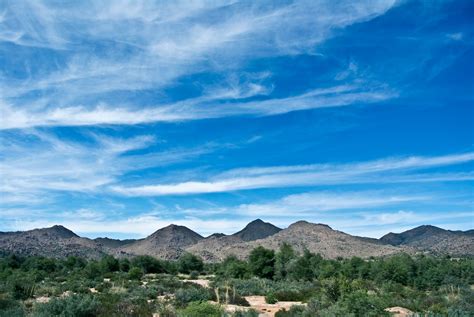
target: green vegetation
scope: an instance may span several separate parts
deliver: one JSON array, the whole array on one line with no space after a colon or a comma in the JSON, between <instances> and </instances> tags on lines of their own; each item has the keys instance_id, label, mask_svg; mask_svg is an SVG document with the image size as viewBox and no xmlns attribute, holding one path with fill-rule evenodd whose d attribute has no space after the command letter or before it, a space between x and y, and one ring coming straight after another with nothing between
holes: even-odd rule
<instances>
[{"instance_id":1,"label":"green vegetation","mask_svg":"<svg viewBox=\"0 0 474 317\"><path fill-rule=\"evenodd\" d=\"M0 257L0 316L151 316L155 313L166 316L257 316L255 311L225 313L225 304L233 304L245 307L250 305L243 296L262 295L269 304L281 301L297 301L305 304L294 306L287 311L279 311L276 316L383 316L388 314L384 309L388 307L401 306L421 314L433 316L474 316L474 260L442 257L398 255L390 257L364 260L359 258L328 260L308 251L299 255L288 245L282 245L280 250L276 252L259 247L252 251L247 262L231 255L220 263L206 264L198 257L186 253L176 261L165 261L146 256L140 256L130 259L117 259L111 256L107 256L98 261L71 257L64 259L55 259L40 257L20 257L13 255ZM211 282L208 288L185 280L203 277Z\"/></svg>"}]
</instances>

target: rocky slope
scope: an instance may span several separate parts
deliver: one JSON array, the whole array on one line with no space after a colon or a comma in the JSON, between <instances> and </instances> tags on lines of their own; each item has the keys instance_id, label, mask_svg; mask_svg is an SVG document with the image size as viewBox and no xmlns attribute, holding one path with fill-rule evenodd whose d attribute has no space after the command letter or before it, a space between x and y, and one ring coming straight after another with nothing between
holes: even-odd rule
<instances>
[{"instance_id":1,"label":"rocky slope","mask_svg":"<svg viewBox=\"0 0 474 317\"><path fill-rule=\"evenodd\" d=\"M409 246L421 251L431 252L441 254L448 254L456 256L467 255L474 255L474 239L473 230L465 231L453 231L447 230L433 226L423 225L398 234L396 233L388 233L379 240L385 243L396 246Z\"/></svg>"},{"instance_id":2,"label":"rocky slope","mask_svg":"<svg viewBox=\"0 0 474 317\"><path fill-rule=\"evenodd\" d=\"M232 254L240 258L246 258L252 249L258 246L276 250L285 242L293 246L297 252L302 252L306 249L315 253L319 253L326 258L348 257L357 256L363 257L378 256L383 256L401 252L410 252L410 248L403 248L385 244L375 239L365 238L353 236L331 229L328 225L310 223L305 221L299 221L280 231L266 238L248 242L235 240L215 239L212 244L208 243L198 243L187 248L187 251L199 255L208 261L219 261Z\"/></svg>"},{"instance_id":3,"label":"rocky slope","mask_svg":"<svg viewBox=\"0 0 474 317\"><path fill-rule=\"evenodd\" d=\"M258 219L248 224L243 230L231 235L215 234L205 238L184 226L170 225L157 231L143 240L118 240L106 238L89 239L80 237L71 231L61 226L20 232L0 232L0 254L15 253L22 255L40 255L54 257L64 257L72 255L90 258L99 258L107 253L117 256L149 255L164 259L176 259L186 251L201 256L206 262L218 261L232 254L242 258L246 258L253 248L260 246L276 250L285 242L293 246L299 253L307 249L328 258L360 256L358 257L385 256L400 252L425 252L450 254L454 256L466 255L474 256L474 238L473 231L451 231L431 226L422 226L399 234L389 233L379 240L354 236L335 230L324 224L317 224L300 221L283 230Z\"/></svg>"},{"instance_id":4,"label":"rocky slope","mask_svg":"<svg viewBox=\"0 0 474 317\"><path fill-rule=\"evenodd\" d=\"M117 249L118 252L123 255L149 255L165 259L177 259L184 251L185 247L195 244L204 238L200 235L186 227L173 224L158 230L154 233L146 238L129 244Z\"/></svg>"},{"instance_id":5,"label":"rocky slope","mask_svg":"<svg viewBox=\"0 0 474 317\"><path fill-rule=\"evenodd\" d=\"M93 239L97 244L104 247L113 249L116 248L122 247L124 246L132 243L137 241L139 240L133 239L127 239L123 240L115 239L104 237L101 237Z\"/></svg>"},{"instance_id":6,"label":"rocky slope","mask_svg":"<svg viewBox=\"0 0 474 317\"><path fill-rule=\"evenodd\" d=\"M14 232L4 233L0 235L0 250L6 253L13 253L21 255L38 255L52 257L58 257L77 256L91 258L100 258L105 254L104 250L92 240L80 237L65 227L56 225L52 227L21 232Z\"/></svg>"},{"instance_id":7,"label":"rocky slope","mask_svg":"<svg viewBox=\"0 0 474 317\"><path fill-rule=\"evenodd\" d=\"M256 219L248 224L240 231L232 235L232 236L244 241L252 241L265 238L273 235L277 233L282 230L270 223L262 221L261 219Z\"/></svg>"},{"instance_id":8,"label":"rocky slope","mask_svg":"<svg viewBox=\"0 0 474 317\"><path fill-rule=\"evenodd\" d=\"M283 230L270 223L264 222L260 219L256 219L248 224L241 230L231 235L223 236L214 234L201 241L186 248L186 251L200 255L205 261L213 261L221 259L220 253L234 245L243 244L260 239L266 238L275 234Z\"/></svg>"}]
</instances>

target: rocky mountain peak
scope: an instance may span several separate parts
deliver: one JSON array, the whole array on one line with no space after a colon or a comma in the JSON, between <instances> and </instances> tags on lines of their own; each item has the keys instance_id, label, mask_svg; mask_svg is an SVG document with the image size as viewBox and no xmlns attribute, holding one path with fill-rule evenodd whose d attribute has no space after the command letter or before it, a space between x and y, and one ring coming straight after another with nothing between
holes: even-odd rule
<instances>
[{"instance_id":1,"label":"rocky mountain peak","mask_svg":"<svg viewBox=\"0 0 474 317\"><path fill-rule=\"evenodd\" d=\"M69 239L67 238L80 237L77 235L72 231L63 226L59 225L55 225L53 226L48 228L38 229L37 230L38 233L58 238Z\"/></svg>"},{"instance_id":2,"label":"rocky mountain peak","mask_svg":"<svg viewBox=\"0 0 474 317\"><path fill-rule=\"evenodd\" d=\"M244 241L251 241L265 238L277 233L282 230L270 223L264 221L260 219L257 219L247 224L241 231L231 235L238 238Z\"/></svg>"}]
</instances>

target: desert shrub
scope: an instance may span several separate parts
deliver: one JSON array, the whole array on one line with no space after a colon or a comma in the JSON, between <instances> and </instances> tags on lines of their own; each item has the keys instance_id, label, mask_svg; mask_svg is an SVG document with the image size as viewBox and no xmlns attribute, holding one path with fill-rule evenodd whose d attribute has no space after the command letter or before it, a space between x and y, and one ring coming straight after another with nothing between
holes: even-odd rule
<instances>
[{"instance_id":1,"label":"desert shrub","mask_svg":"<svg viewBox=\"0 0 474 317\"><path fill-rule=\"evenodd\" d=\"M41 304L35 304L33 312L33 316L38 317L49 317L53 316L70 317L90 317L98 315L100 305L99 301L91 295L77 295L77 294L62 298L53 298L50 302Z\"/></svg>"},{"instance_id":2,"label":"desert shrub","mask_svg":"<svg viewBox=\"0 0 474 317\"><path fill-rule=\"evenodd\" d=\"M34 296L35 285L33 281L26 279L28 278L17 277L19 278L12 278L9 282L10 288L10 292L12 295L14 299L21 300L25 300Z\"/></svg>"},{"instance_id":3,"label":"desert shrub","mask_svg":"<svg viewBox=\"0 0 474 317\"><path fill-rule=\"evenodd\" d=\"M42 271L49 273L51 273L57 270L58 266L55 259L43 257L39 257L33 256L34 257L29 257L23 262L21 266L22 270L29 271L37 270Z\"/></svg>"},{"instance_id":4,"label":"desert shrub","mask_svg":"<svg viewBox=\"0 0 474 317\"><path fill-rule=\"evenodd\" d=\"M101 276L102 275L102 271L100 266L98 262L94 261L89 261L85 268L84 267L83 271L85 275L88 279L95 279Z\"/></svg>"},{"instance_id":5,"label":"desert shrub","mask_svg":"<svg viewBox=\"0 0 474 317\"><path fill-rule=\"evenodd\" d=\"M109 282L102 282L98 284L95 287L96 290L100 292L105 292L111 288L112 286L113 285Z\"/></svg>"},{"instance_id":6,"label":"desert shrub","mask_svg":"<svg viewBox=\"0 0 474 317\"><path fill-rule=\"evenodd\" d=\"M258 317L259 315L259 314L256 310L252 309L245 311L237 311L232 314L232 317Z\"/></svg>"},{"instance_id":7,"label":"desert shrub","mask_svg":"<svg viewBox=\"0 0 474 317\"><path fill-rule=\"evenodd\" d=\"M0 317L17 317L24 316L26 315L25 310L23 306L19 301L15 300L10 296L6 294L0 294Z\"/></svg>"},{"instance_id":8,"label":"desert shrub","mask_svg":"<svg viewBox=\"0 0 474 317\"><path fill-rule=\"evenodd\" d=\"M178 312L178 316L183 317L200 317L204 316L209 317L221 317L223 314L223 310L220 306L205 302L194 302L189 304L186 308L182 309Z\"/></svg>"},{"instance_id":9,"label":"desert shrub","mask_svg":"<svg viewBox=\"0 0 474 317\"><path fill-rule=\"evenodd\" d=\"M266 303L271 304L275 304L278 300L274 293L272 292L271 292L265 296L265 299Z\"/></svg>"},{"instance_id":10,"label":"desert shrub","mask_svg":"<svg viewBox=\"0 0 474 317\"><path fill-rule=\"evenodd\" d=\"M250 269L248 263L244 261L240 260L235 256L232 255L227 257L223 262L219 264L217 271L217 275L227 278L239 278L241 279L250 277Z\"/></svg>"},{"instance_id":11,"label":"desert shrub","mask_svg":"<svg viewBox=\"0 0 474 317\"><path fill-rule=\"evenodd\" d=\"M129 270L128 274L129 278L133 280L140 280L143 275L143 272L141 268L137 267L133 267Z\"/></svg>"},{"instance_id":12,"label":"desert shrub","mask_svg":"<svg viewBox=\"0 0 474 317\"><path fill-rule=\"evenodd\" d=\"M203 263L202 259L190 253L184 253L179 259L177 263L178 268L179 272L184 273L189 273L192 271L196 271L201 272L203 269L204 264Z\"/></svg>"},{"instance_id":13,"label":"desert shrub","mask_svg":"<svg viewBox=\"0 0 474 317\"><path fill-rule=\"evenodd\" d=\"M259 246L252 250L249 256L249 266L251 271L254 275L259 277L264 278L272 279L274 275L275 270L274 266L275 262L275 251L267 249L261 246Z\"/></svg>"},{"instance_id":14,"label":"desert shrub","mask_svg":"<svg viewBox=\"0 0 474 317\"><path fill-rule=\"evenodd\" d=\"M128 272L130 270L131 264L129 259L125 258L119 260L119 267L120 271L124 272Z\"/></svg>"},{"instance_id":15,"label":"desert shrub","mask_svg":"<svg viewBox=\"0 0 474 317\"><path fill-rule=\"evenodd\" d=\"M145 274L152 273L166 273L167 271L164 262L153 257L144 255L146 256L138 256L132 259L131 264L132 262L132 266L141 268L142 270Z\"/></svg>"},{"instance_id":16,"label":"desert shrub","mask_svg":"<svg viewBox=\"0 0 474 317\"><path fill-rule=\"evenodd\" d=\"M346 312L350 315L359 316L389 316L389 314L384 311L384 307L377 297L369 295L363 291L357 291L352 293L344 295L343 299L336 303L334 308L337 310L341 310Z\"/></svg>"},{"instance_id":17,"label":"desert shrub","mask_svg":"<svg viewBox=\"0 0 474 317\"><path fill-rule=\"evenodd\" d=\"M187 304L191 302L202 301L206 301L211 299L212 297L211 293L208 290L201 287L189 287L187 288L182 288L177 290L175 294L175 298L176 304L179 307L183 307Z\"/></svg>"},{"instance_id":18,"label":"desert shrub","mask_svg":"<svg viewBox=\"0 0 474 317\"><path fill-rule=\"evenodd\" d=\"M155 309L153 306L148 303L145 297L134 294L100 294L97 296L99 299L101 304L97 314L97 316L103 317L114 316L141 317L145 317L151 316Z\"/></svg>"},{"instance_id":19,"label":"desert shrub","mask_svg":"<svg viewBox=\"0 0 474 317\"><path fill-rule=\"evenodd\" d=\"M294 305L288 311L284 309L280 309L275 315L275 317L302 317L305 311L305 307L300 305Z\"/></svg>"},{"instance_id":20,"label":"desert shrub","mask_svg":"<svg viewBox=\"0 0 474 317\"><path fill-rule=\"evenodd\" d=\"M106 256L105 256L100 260L99 265L102 272L106 273L110 272L114 272L118 271L120 267L119 265L119 261L112 256L108 255Z\"/></svg>"},{"instance_id":21,"label":"desert shrub","mask_svg":"<svg viewBox=\"0 0 474 317\"><path fill-rule=\"evenodd\" d=\"M305 294L301 292L292 290L280 290L273 293L275 297L278 301L304 301L306 298Z\"/></svg>"},{"instance_id":22,"label":"desert shrub","mask_svg":"<svg viewBox=\"0 0 474 317\"><path fill-rule=\"evenodd\" d=\"M199 276L199 272L195 271L191 271L190 276L191 279L197 279Z\"/></svg>"},{"instance_id":23,"label":"desert shrub","mask_svg":"<svg viewBox=\"0 0 474 317\"><path fill-rule=\"evenodd\" d=\"M161 302L158 302L155 309L157 313L158 313L160 317L175 317L178 315L174 306L170 304Z\"/></svg>"},{"instance_id":24,"label":"desert shrub","mask_svg":"<svg viewBox=\"0 0 474 317\"><path fill-rule=\"evenodd\" d=\"M235 279L231 281L232 285L236 288L237 293L243 296L256 295L265 295L269 291L273 289L274 283L269 280L257 278L253 278L245 280L241 280Z\"/></svg>"},{"instance_id":25,"label":"desert shrub","mask_svg":"<svg viewBox=\"0 0 474 317\"><path fill-rule=\"evenodd\" d=\"M80 269L84 268L87 264L86 260L85 259L74 256L70 256L63 260L63 261L62 265L66 268L70 270L75 269Z\"/></svg>"},{"instance_id":26,"label":"desert shrub","mask_svg":"<svg viewBox=\"0 0 474 317\"><path fill-rule=\"evenodd\" d=\"M291 263L296 257L294 249L288 243L283 243L280 247L279 251L275 254L275 279L285 279L289 274L290 267Z\"/></svg>"}]
</instances>

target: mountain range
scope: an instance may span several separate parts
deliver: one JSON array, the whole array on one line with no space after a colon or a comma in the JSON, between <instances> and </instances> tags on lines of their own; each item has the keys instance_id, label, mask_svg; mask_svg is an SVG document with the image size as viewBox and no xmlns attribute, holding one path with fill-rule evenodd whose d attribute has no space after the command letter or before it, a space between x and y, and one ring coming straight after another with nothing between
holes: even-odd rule
<instances>
[{"instance_id":1,"label":"mountain range","mask_svg":"<svg viewBox=\"0 0 474 317\"><path fill-rule=\"evenodd\" d=\"M258 219L251 222L240 231L231 235L219 233L204 237L186 227L172 224L158 230L146 238L122 240L103 238L90 239L79 236L67 228L57 225L47 228L18 232L0 232L0 252L24 255L39 255L53 257L66 257L72 255L90 258L98 258L107 254L122 257L128 257L138 255L149 255L164 259L177 259L182 253L189 252L200 256L207 262L219 261L232 254L245 259L253 248L260 246L276 250L285 242L290 244L298 253L307 249L312 252L321 254L324 258L350 257L355 256L366 258L374 256L386 256L402 252L419 253L448 254L452 256L474 256L474 230L464 231L452 231L432 226L422 226L400 233L389 233L378 239L354 236L333 229L327 225L298 221L283 229Z\"/></svg>"}]
</instances>

